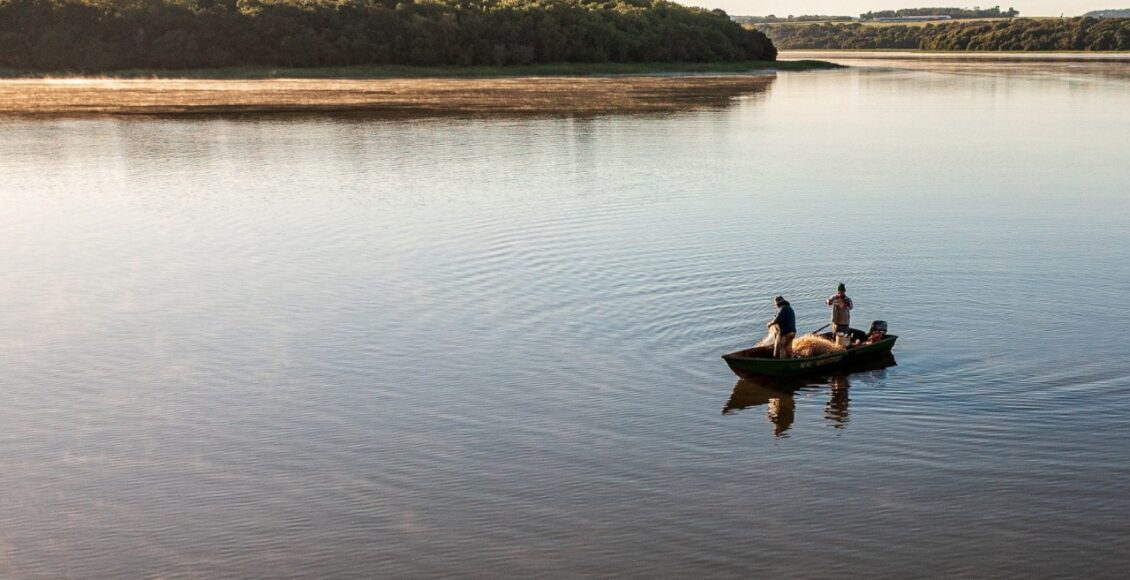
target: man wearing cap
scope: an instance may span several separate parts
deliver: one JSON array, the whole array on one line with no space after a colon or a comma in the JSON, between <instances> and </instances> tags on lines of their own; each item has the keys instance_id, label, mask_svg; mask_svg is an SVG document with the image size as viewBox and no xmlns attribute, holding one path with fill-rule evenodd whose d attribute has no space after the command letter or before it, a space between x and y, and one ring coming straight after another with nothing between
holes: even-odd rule
<instances>
[{"instance_id":1,"label":"man wearing cap","mask_svg":"<svg viewBox=\"0 0 1130 580\"><path fill-rule=\"evenodd\" d=\"M793 354L792 344L796 334L795 314L789 303L781 296L776 296L774 300L778 309L775 318L765 325L770 328L776 325L777 335L774 347L774 358L792 358Z\"/></svg>"},{"instance_id":2,"label":"man wearing cap","mask_svg":"<svg viewBox=\"0 0 1130 580\"><path fill-rule=\"evenodd\" d=\"M853 307L853 302L846 294L846 290L845 286L842 282L838 285L836 293L827 299L826 303L832 307L832 319L831 324L833 333L850 333L850 311Z\"/></svg>"}]
</instances>

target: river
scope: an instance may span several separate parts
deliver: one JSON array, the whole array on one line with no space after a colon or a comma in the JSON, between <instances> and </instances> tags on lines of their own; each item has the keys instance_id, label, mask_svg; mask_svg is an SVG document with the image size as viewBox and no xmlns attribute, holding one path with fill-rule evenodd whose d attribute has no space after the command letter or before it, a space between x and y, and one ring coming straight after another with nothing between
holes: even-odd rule
<instances>
[{"instance_id":1,"label":"river","mask_svg":"<svg viewBox=\"0 0 1130 580\"><path fill-rule=\"evenodd\" d=\"M943 62L896 56L851 60L848 70L778 73L770 84L722 106L659 114L375 119L341 116L0 119L0 458L0 576L9 578L236 577L418 578L461 577L1119 577L1130 561L1130 357L1126 356L1130 278L1130 62ZM855 327L881 318L897 336L896 365L790 390L737 381L718 356L761 339L778 293L792 301L802 332L827 323L826 298L842 280L855 303Z\"/></svg>"}]
</instances>

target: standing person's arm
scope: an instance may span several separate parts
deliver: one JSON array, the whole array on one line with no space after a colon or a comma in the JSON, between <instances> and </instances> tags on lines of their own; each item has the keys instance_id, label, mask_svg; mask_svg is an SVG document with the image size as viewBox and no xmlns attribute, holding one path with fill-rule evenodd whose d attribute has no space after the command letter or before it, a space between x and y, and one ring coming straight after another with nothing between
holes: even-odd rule
<instances>
[{"instance_id":1,"label":"standing person's arm","mask_svg":"<svg viewBox=\"0 0 1130 580\"><path fill-rule=\"evenodd\" d=\"M847 308L849 310L853 309L853 303L851 299L849 297L845 296L844 301Z\"/></svg>"}]
</instances>

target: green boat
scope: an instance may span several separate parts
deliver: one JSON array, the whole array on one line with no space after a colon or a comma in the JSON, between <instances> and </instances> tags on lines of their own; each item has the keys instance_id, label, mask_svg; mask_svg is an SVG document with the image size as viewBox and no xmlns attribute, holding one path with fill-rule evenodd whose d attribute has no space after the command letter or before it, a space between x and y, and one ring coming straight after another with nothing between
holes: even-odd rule
<instances>
[{"instance_id":1,"label":"green boat","mask_svg":"<svg viewBox=\"0 0 1130 580\"><path fill-rule=\"evenodd\" d=\"M760 346L726 354L722 356L732 371L738 376L744 378L771 377L797 377L811 375L827 374L836 370L848 370L852 368L892 357L891 351L898 337L894 335L886 335L876 342L867 342L868 333L857 329L851 329L852 345L844 350L816 356L786 359L773 359L773 346ZM830 340L834 339L831 332L817 335Z\"/></svg>"}]
</instances>

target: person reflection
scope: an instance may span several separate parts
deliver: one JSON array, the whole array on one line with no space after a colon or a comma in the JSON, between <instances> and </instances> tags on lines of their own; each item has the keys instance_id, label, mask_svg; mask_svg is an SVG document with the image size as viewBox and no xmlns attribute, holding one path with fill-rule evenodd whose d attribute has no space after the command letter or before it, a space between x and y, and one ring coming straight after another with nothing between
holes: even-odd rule
<instances>
[{"instance_id":1,"label":"person reflection","mask_svg":"<svg viewBox=\"0 0 1130 580\"><path fill-rule=\"evenodd\" d=\"M783 436L792 425L795 419L795 411L796 403L792 392L781 392L779 397L769 399L767 406L767 417L774 427L774 436L779 437Z\"/></svg>"},{"instance_id":2,"label":"person reflection","mask_svg":"<svg viewBox=\"0 0 1130 580\"><path fill-rule=\"evenodd\" d=\"M831 422L833 427L839 429L845 428L848 421L848 407L850 399L849 394L850 384L846 375L836 375L831 378L829 399L825 406L824 413L824 417Z\"/></svg>"}]
</instances>

